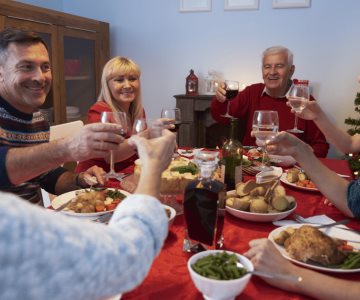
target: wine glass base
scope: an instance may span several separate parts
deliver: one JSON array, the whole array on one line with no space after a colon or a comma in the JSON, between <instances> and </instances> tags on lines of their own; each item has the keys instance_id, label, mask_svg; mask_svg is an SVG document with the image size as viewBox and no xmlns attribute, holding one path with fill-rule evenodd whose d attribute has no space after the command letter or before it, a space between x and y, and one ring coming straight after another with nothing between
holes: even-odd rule
<instances>
[{"instance_id":1,"label":"wine glass base","mask_svg":"<svg viewBox=\"0 0 360 300\"><path fill-rule=\"evenodd\" d=\"M287 130L287 132L294 133L302 133L305 131L295 128Z\"/></svg>"},{"instance_id":2,"label":"wine glass base","mask_svg":"<svg viewBox=\"0 0 360 300\"><path fill-rule=\"evenodd\" d=\"M120 173L110 172L105 175L106 180L113 179L115 179L119 181L124 178L127 174L123 173Z\"/></svg>"},{"instance_id":3,"label":"wine glass base","mask_svg":"<svg viewBox=\"0 0 360 300\"><path fill-rule=\"evenodd\" d=\"M221 115L221 117L232 118L234 117L229 114L223 114L225 115Z\"/></svg>"}]
</instances>

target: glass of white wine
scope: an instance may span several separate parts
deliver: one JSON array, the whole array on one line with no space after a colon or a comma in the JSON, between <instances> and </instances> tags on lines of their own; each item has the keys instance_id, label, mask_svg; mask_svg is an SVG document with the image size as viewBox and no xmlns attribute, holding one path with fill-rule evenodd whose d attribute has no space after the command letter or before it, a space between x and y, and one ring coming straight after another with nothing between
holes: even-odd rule
<instances>
[{"instance_id":1,"label":"glass of white wine","mask_svg":"<svg viewBox=\"0 0 360 300\"><path fill-rule=\"evenodd\" d=\"M263 150L261 170L270 169L265 166L265 160L267 156L266 149L266 143L273 139L276 135L278 131L279 127L279 119L277 111L263 110L259 110L254 112L252 127L253 134L256 138L258 146L260 146Z\"/></svg>"},{"instance_id":2,"label":"glass of white wine","mask_svg":"<svg viewBox=\"0 0 360 300\"><path fill-rule=\"evenodd\" d=\"M293 110L297 113L301 113L304 109L309 101L310 96L309 87L305 85L298 85L294 84L290 89L288 96L288 100ZM298 116L295 114L294 128L292 129L287 130L288 132L295 133L303 133L303 130L298 129L297 124Z\"/></svg>"},{"instance_id":3,"label":"glass of white wine","mask_svg":"<svg viewBox=\"0 0 360 300\"><path fill-rule=\"evenodd\" d=\"M104 123L115 123L120 124L122 128L119 134L124 137L126 136L128 129L128 125L127 116L125 112L102 112L101 115L101 122ZM115 172L114 165L114 156L113 151L110 151L110 171L105 175L107 180L108 179L113 178L119 180L120 180L126 175L123 173L119 173Z\"/></svg>"}]
</instances>

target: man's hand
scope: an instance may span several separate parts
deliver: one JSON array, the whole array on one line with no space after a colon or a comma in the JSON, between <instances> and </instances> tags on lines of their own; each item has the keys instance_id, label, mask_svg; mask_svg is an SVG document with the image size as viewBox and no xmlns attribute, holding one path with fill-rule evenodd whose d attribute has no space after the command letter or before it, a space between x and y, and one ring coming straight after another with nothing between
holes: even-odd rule
<instances>
[{"instance_id":1,"label":"man's hand","mask_svg":"<svg viewBox=\"0 0 360 300\"><path fill-rule=\"evenodd\" d=\"M216 97L219 102L224 103L226 100L226 92L225 87L226 89L225 83L221 83L220 85L219 83L216 93Z\"/></svg>"},{"instance_id":2,"label":"man's hand","mask_svg":"<svg viewBox=\"0 0 360 300\"><path fill-rule=\"evenodd\" d=\"M124 138L120 135L121 125L106 123L93 123L84 126L78 133L73 136L63 140L59 141L59 145L63 145L63 148L66 153L67 161L81 161L96 157L100 157L103 158L108 156L110 150L117 150L120 143L124 142Z\"/></svg>"},{"instance_id":3,"label":"man's hand","mask_svg":"<svg viewBox=\"0 0 360 300\"><path fill-rule=\"evenodd\" d=\"M103 186L105 183L105 175L106 173L102 168L95 165L91 167L87 170L85 172L79 173L78 177L78 181L77 184L82 187L99 186Z\"/></svg>"}]
</instances>

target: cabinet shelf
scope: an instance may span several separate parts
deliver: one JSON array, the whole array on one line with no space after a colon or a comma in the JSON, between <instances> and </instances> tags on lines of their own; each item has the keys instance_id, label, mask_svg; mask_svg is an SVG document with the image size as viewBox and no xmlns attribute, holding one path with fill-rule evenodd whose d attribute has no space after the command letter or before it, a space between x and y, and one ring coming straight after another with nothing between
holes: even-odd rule
<instances>
[{"instance_id":1,"label":"cabinet shelf","mask_svg":"<svg viewBox=\"0 0 360 300\"><path fill-rule=\"evenodd\" d=\"M101 75L103 67L110 57L109 44L109 23L52 10L14 1L0 0L0 31L7 27L20 28L37 32L44 40L48 47L51 60L53 78L52 83L52 88L45 101L43 107L53 107L53 117L51 121L55 124L67 122L66 106L74 106L79 107L81 116L85 116L88 110L96 100L100 90Z\"/></svg>"}]
</instances>

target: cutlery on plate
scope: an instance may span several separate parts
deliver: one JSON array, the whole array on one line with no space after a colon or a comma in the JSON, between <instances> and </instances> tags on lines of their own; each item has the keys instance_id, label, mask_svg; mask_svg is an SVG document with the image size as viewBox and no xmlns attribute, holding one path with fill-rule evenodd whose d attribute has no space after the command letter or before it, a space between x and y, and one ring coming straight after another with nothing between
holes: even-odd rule
<instances>
[{"instance_id":1,"label":"cutlery on plate","mask_svg":"<svg viewBox=\"0 0 360 300\"><path fill-rule=\"evenodd\" d=\"M108 224L108 223L110 220L113 214L114 213L107 213L102 215L96 219L92 220L94 222Z\"/></svg>"},{"instance_id":2,"label":"cutlery on plate","mask_svg":"<svg viewBox=\"0 0 360 300\"><path fill-rule=\"evenodd\" d=\"M70 199L64 203L57 208L53 210L57 211L61 211L68 206L68 204L74 199Z\"/></svg>"},{"instance_id":3,"label":"cutlery on plate","mask_svg":"<svg viewBox=\"0 0 360 300\"><path fill-rule=\"evenodd\" d=\"M324 228L329 227L336 226L337 229L340 229L352 232L358 234L360 234L360 230L352 229L347 227L337 226L335 225L346 224L351 220L347 219L338 222L334 222L329 224L323 224L319 223L311 222L307 220L303 217L297 214L294 214L293 216L295 221L299 223L304 223L321 225L317 227L320 228ZM339 223L342 222L344 223Z\"/></svg>"}]
</instances>

